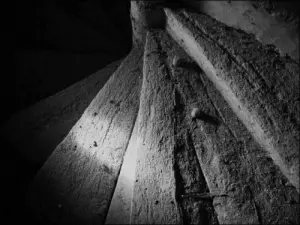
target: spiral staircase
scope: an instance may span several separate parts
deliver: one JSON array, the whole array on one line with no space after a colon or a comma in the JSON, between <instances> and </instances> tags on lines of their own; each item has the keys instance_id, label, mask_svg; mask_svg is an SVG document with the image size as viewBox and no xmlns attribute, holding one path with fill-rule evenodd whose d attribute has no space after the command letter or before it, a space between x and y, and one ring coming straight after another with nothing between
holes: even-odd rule
<instances>
[{"instance_id":1,"label":"spiral staircase","mask_svg":"<svg viewBox=\"0 0 300 225\"><path fill-rule=\"evenodd\" d=\"M162 6L154 8L138 1L131 1L131 10L134 47L125 59L110 65L98 72L110 78L106 83L99 84L96 74L41 102L13 116L4 129L14 142L26 144L23 132L25 126L31 126L36 139L32 140L47 149L46 153L37 153L34 149L29 154L45 161L28 188L26 200L27 213L34 223L43 224L299 224L299 63L294 59L282 56L270 46L264 45L253 36L242 30L230 27L207 15L195 11ZM46 143L51 138L55 138L56 147ZM85 91L90 89L98 92L95 96ZM42 129L34 130L34 126Z\"/></svg>"}]
</instances>

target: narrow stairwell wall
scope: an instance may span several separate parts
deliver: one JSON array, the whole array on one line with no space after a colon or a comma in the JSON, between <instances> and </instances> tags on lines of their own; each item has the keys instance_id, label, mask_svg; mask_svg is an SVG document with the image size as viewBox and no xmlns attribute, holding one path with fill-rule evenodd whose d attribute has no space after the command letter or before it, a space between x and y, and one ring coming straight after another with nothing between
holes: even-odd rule
<instances>
[{"instance_id":1,"label":"narrow stairwell wall","mask_svg":"<svg viewBox=\"0 0 300 225\"><path fill-rule=\"evenodd\" d=\"M131 224L131 217L132 203L134 192L134 185L136 181L135 176L136 165L138 146L138 124L139 118L137 118L135 122L134 128L125 154L120 172L111 203L109 207L108 213L104 224Z\"/></svg>"}]
</instances>

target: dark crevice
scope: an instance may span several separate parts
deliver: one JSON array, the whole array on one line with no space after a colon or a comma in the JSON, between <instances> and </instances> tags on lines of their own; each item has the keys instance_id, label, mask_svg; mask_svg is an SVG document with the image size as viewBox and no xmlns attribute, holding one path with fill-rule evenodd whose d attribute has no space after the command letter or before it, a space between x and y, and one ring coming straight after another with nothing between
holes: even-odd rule
<instances>
[{"instance_id":1,"label":"dark crevice","mask_svg":"<svg viewBox=\"0 0 300 225\"><path fill-rule=\"evenodd\" d=\"M174 110L175 114L174 129L175 144L174 149L174 162L173 169L174 167L175 187L175 197L180 215L181 224L188 224L189 222L183 209L183 200L180 196L184 194L184 182L182 177L181 174L180 168L178 164L178 154L181 150L179 146L177 137L179 129L179 125L181 122L182 118L180 118L180 115L182 115L182 111L184 108L183 102L182 102L180 94L177 89L178 88L174 87Z\"/></svg>"},{"instance_id":2,"label":"dark crevice","mask_svg":"<svg viewBox=\"0 0 300 225\"><path fill-rule=\"evenodd\" d=\"M204 207L201 207L199 213L201 217L202 224L219 224L217 218L216 213L213 206L213 197L211 198L204 198L200 199L204 202ZM194 145L191 132L189 130L186 137L186 141L191 153L196 159L197 164L195 164L195 167L199 168L199 181L201 181L198 194L206 193L210 193L210 191L207 185L201 166L197 157L197 154Z\"/></svg>"},{"instance_id":3,"label":"dark crevice","mask_svg":"<svg viewBox=\"0 0 300 225\"><path fill-rule=\"evenodd\" d=\"M259 206L258 206L256 202L252 191L250 187L249 188L248 190L247 190L250 196L249 196L251 200L251 201L253 204L255 208L255 209L258 219L259 224L263 224L262 217Z\"/></svg>"},{"instance_id":4,"label":"dark crevice","mask_svg":"<svg viewBox=\"0 0 300 225\"><path fill-rule=\"evenodd\" d=\"M177 114L180 113L182 113L184 110L184 105L183 101L184 102L180 93L177 88L175 88L174 93L174 109Z\"/></svg>"},{"instance_id":5,"label":"dark crevice","mask_svg":"<svg viewBox=\"0 0 300 225\"><path fill-rule=\"evenodd\" d=\"M208 114L203 112L201 112L201 114L196 118L202 120L203 120L203 121L213 125L218 126L221 124L219 120L219 119Z\"/></svg>"},{"instance_id":6,"label":"dark crevice","mask_svg":"<svg viewBox=\"0 0 300 225\"><path fill-rule=\"evenodd\" d=\"M180 216L181 224L188 224L188 221L184 213L183 212L183 204L181 196L183 194L184 190L183 180L180 173L180 170L177 164L176 159L173 166L175 179L175 199L177 203L179 214L180 212ZM176 158L176 156L177 150L178 152L177 146L175 146L174 151L174 158Z\"/></svg>"},{"instance_id":7,"label":"dark crevice","mask_svg":"<svg viewBox=\"0 0 300 225\"><path fill-rule=\"evenodd\" d=\"M202 70L196 62L192 61L183 61L181 62L176 66L180 67L184 68L184 69L192 71L198 73L202 72Z\"/></svg>"},{"instance_id":8,"label":"dark crevice","mask_svg":"<svg viewBox=\"0 0 300 225\"><path fill-rule=\"evenodd\" d=\"M255 208L258 219L259 224L264 224L262 222L262 218L259 207L255 201L254 199L252 200Z\"/></svg>"}]
</instances>

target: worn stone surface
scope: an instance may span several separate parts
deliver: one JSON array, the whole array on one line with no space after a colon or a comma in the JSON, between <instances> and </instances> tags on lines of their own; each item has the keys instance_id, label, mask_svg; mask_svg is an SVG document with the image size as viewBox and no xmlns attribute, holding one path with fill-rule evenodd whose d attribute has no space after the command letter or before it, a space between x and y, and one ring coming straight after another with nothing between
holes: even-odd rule
<instances>
[{"instance_id":1,"label":"worn stone surface","mask_svg":"<svg viewBox=\"0 0 300 225\"><path fill-rule=\"evenodd\" d=\"M147 32L144 56L143 81L141 92L138 126L138 138L137 145L138 151L136 171L136 177L132 207L131 223L136 224L178 224L180 220L180 216L175 199L176 189L176 182L174 174L174 124L173 103L174 105L173 86L171 81L168 77L169 75L164 65L164 59L161 55L161 51L156 32Z\"/></svg>"},{"instance_id":2,"label":"worn stone surface","mask_svg":"<svg viewBox=\"0 0 300 225\"><path fill-rule=\"evenodd\" d=\"M181 86L187 85L187 90L192 91L193 87L190 85L188 73L192 71L197 71L198 67L191 61L180 47L172 40L170 36L165 33L161 33L159 38L165 57L166 66L170 74L171 79L174 85L174 101L175 127L174 131L175 145L175 166L174 164L175 171L177 195L177 201L180 206L182 221L183 224L217 224L219 223L210 197L206 198L188 197L200 194L210 194L203 172L198 160L192 138L192 131L193 127L190 124L192 118L191 113L197 106L191 102L190 96L186 96L182 93ZM182 65L178 67L172 64L173 58L180 58Z\"/></svg>"},{"instance_id":3,"label":"worn stone surface","mask_svg":"<svg viewBox=\"0 0 300 225\"><path fill-rule=\"evenodd\" d=\"M294 62L289 63L282 58L264 48L245 34L232 28L231 29L204 15L184 12L175 13L169 10L166 10L168 21L168 25L167 29L172 36L194 59L204 71L224 97L236 114L264 149L267 150L273 160L292 184L299 190L299 121L298 117L299 103L297 98L299 75L296 74L300 67ZM264 64L273 63L275 59L282 64L279 68L292 88L283 88L273 89L269 86L278 78L275 70L273 77L269 77L263 68L263 63L258 60L263 57L265 60ZM250 52L248 47L246 54L239 50L244 48L241 42L241 36L257 48L253 48L252 58L249 57ZM293 110L289 113L283 114L290 106ZM280 100L279 96L283 93L286 98ZM240 52L237 56L232 52ZM256 70L255 67L260 67L260 71ZM285 86L284 82L280 84ZM230 39L226 38L228 35Z\"/></svg>"},{"instance_id":4,"label":"worn stone surface","mask_svg":"<svg viewBox=\"0 0 300 225\"><path fill-rule=\"evenodd\" d=\"M206 14L228 26L244 31L252 35L264 45L271 45L283 56L287 55L295 60L299 61L299 12L295 9L299 9L299 3L294 1L270 1L266 0L254 1L212 1L208 0L201 1L187 0L183 0L191 5L195 9L202 13Z\"/></svg>"},{"instance_id":5,"label":"worn stone surface","mask_svg":"<svg viewBox=\"0 0 300 225\"><path fill-rule=\"evenodd\" d=\"M203 158L198 159L199 143L204 146L215 145L219 138L212 139L208 133L204 133L205 130L198 131L205 136L195 136L195 130L202 123L208 124L206 129L213 133L218 129L220 125L213 122L209 119L218 118L216 110L211 103L211 99L203 93L203 85L199 76L199 71L188 68L174 68L172 72L174 83L176 83L176 100L179 118L183 118L184 126L181 128L182 134L177 134L178 144L182 138L181 151L177 154L181 154L181 170L182 178L187 184L184 189L187 194L195 192L199 194L208 193L215 193L218 195L227 194L226 189L222 184L231 183L237 187L235 197L228 199L228 197L215 197L215 199L221 199L222 204L214 207L218 216L218 221L212 217L207 216L208 212L214 213L212 205L213 199L189 198L188 200L194 203L184 210L186 215L185 218L190 223L201 222L201 216L205 218L205 224L243 223L254 224L259 222L255 210L254 202L248 198L242 187L245 187L247 183L238 179L237 175L232 176L224 175L226 168L220 169L221 165L215 160L221 158L219 151L222 152L222 149L208 149L206 155L210 159L208 164L203 163ZM190 113L194 107L197 107L206 114L208 119L198 123L191 117ZM180 54L183 59L191 61L178 46L174 44L168 48L169 59L176 55ZM196 204L199 210L193 210L196 216L200 217L198 221L190 215L188 209L191 208L195 209ZM239 161L231 157L233 168L240 166L233 163ZM246 173L239 167L239 172ZM190 148L184 148L186 144ZM214 187L211 183L217 183ZM188 184L194 184L187 188ZM182 156L187 154L186 158ZM187 149L189 149L189 153L187 153ZM187 160L189 163L187 166ZM191 175L197 173L193 176Z\"/></svg>"},{"instance_id":6,"label":"worn stone surface","mask_svg":"<svg viewBox=\"0 0 300 225\"><path fill-rule=\"evenodd\" d=\"M131 224L131 209L134 192L135 176L136 165L136 161L138 149L137 147L138 125L139 118L137 118L131 137L128 147L125 154L117 184L114 193L110 206L106 219L105 224Z\"/></svg>"},{"instance_id":7,"label":"worn stone surface","mask_svg":"<svg viewBox=\"0 0 300 225\"><path fill-rule=\"evenodd\" d=\"M231 224L299 224L299 195L295 187L291 186L286 178L263 149L259 146L219 92L200 68L188 67L173 67L171 71L173 83L175 84L177 112L176 126L181 128L175 136L175 143L182 145L178 154L182 157L174 159L182 159L181 164L182 183L176 185L184 185L185 192L209 193L216 196L211 199L213 207L207 204L207 200L198 200L199 212L197 209L196 204L192 207L199 219L198 221L190 214L185 214L185 223L198 223L204 220L206 225L210 223ZM181 59L187 61L186 65L193 65L192 61L180 47L168 40L168 36L161 36L162 48L167 55L170 66L173 58L179 55ZM202 113L202 118L198 119L192 118L190 113L196 106ZM218 222L214 218L214 209L218 214ZM185 182L192 185L189 191ZM193 154L198 154L195 160ZM181 156L188 155L185 159Z\"/></svg>"},{"instance_id":8,"label":"worn stone surface","mask_svg":"<svg viewBox=\"0 0 300 225\"><path fill-rule=\"evenodd\" d=\"M123 160L123 156L128 144L136 118L139 105L140 80L142 65L142 51L139 49L133 49L130 55L125 59L117 70L87 108L80 119L71 130L64 140L59 144L37 175L33 183L31 191L28 196L29 204L39 223L45 223L45 221L61 224L103 224L108 210L118 177L120 168Z\"/></svg>"},{"instance_id":9,"label":"worn stone surface","mask_svg":"<svg viewBox=\"0 0 300 225\"><path fill-rule=\"evenodd\" d=\"M121 61L117 61L110 64L106 67L91 75L85 79L72 85L66 89L36 104L13 115L1 128L1 136L13 146L24 158L32 162L42 165L50 155L57 145L61 142L81 116L83 112L116 69L120 65Z\"/></svg>"},{"instance_id":10,"label":"worn stone surface","mask_svg":"<svg viewBox=\"0 0 300 225\"><path fill-rule=\"evenodd\" d=\"M225 26L204 15L166 9L167 20L167 31L148 29L161 27L142 25L146 41L143 55L143 40L136 44L139 50L135 48L96 97L64 140L55 150L35 179L29 202L38 221L63 224L222 224L299 224L299 188L297 184L298 148L297 137L299 126L298 105L298 64L289 58L283 58L275 51L254 40L252 36ZM285 81L291 88L284 86Z\"/></svg>"}]
</instances>

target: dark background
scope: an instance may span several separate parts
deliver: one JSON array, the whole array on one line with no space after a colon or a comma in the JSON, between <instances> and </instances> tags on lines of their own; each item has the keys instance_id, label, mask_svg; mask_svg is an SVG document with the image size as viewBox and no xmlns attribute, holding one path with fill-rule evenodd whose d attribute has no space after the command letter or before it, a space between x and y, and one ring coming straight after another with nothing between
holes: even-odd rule
<instances>
[{"instance_id":1,"label":"dark background","mask_svg":"<svg viewBox=\"0 0 300 225\"><path fill-rule=\"evenodd\" d=\"M15 0L1 2L1 16L2 42L1 51L2 55L1 86L0 90L1 102L0 126L15 112L34 104L39 101L60 91L90 75L110 63L126 56L132 47L131 42L130 1L126 0L117 1L113 0L25 0ZM11 144L1 138L1 159L0 163L2 172L1 179L1 224L23 224L31 221L25 203L25 194L29 184L41 166L29 162L20 156Z\"/></svg>"},{"instance_id":2,"label":"dark background","mask_svg":"<svg viewBox=\"0 0 300 225\"><path fill-rule=\"evenodd\" d=\"M15 0L4 3L2 7L3 15L2 21L4 25L2 53L5 61L1 76L1 95L2 99L1 124L14 112L27 107L46 97L50 96L102 68L109 63L125 56L131 50L131 26L129 13L130 1L126 0L119 1L113 0L105 1L99 0Z\"/></svg>"}]
</instances>

